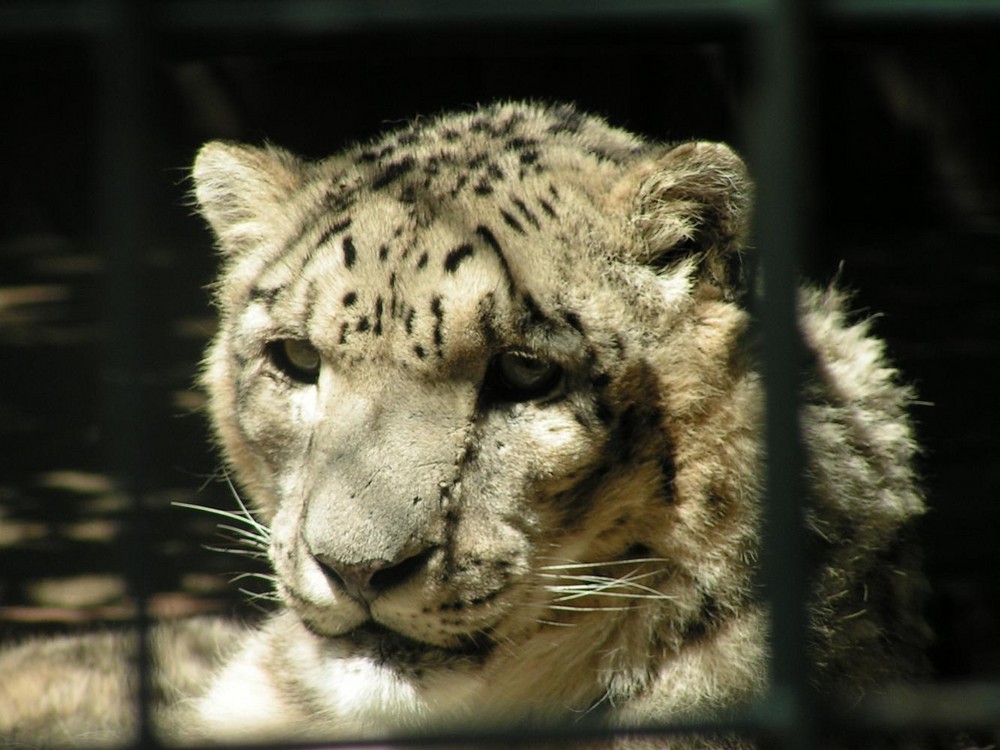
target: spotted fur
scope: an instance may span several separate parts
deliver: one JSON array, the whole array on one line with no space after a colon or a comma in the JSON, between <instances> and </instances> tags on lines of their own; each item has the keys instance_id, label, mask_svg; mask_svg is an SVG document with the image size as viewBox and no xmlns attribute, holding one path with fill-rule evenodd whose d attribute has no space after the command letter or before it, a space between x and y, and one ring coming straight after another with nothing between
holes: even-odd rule
<instances>
[{"instance_id":1,"label":"spotted fur","mask_svg":"<svg viewBox=\"0 0 1000 750\"><path fill-rule=\"evenodd\" d=\"M601 717L616 726L708 714L756 696L765 685L768 628L755 581L760 541L762 391L741 292L751 186L741 159L722 143L649 143L566 106L502 104L412 124L323 161L306 162L279 148L210 143L200 152L194 170L198 203L218 239L225 263L215 291L221 320L202 375L219 444L265 535L282 605L216 676L184 731L216 738L374 735L446 725ZM919 612L920 579L906 554L905 529L923 507L911 466L914 444L904 408L910 398L865 325L847 321L842 294L804 290L800 301L802 334L814 360L803 396L809 484L809 527L818 544L811 615L814 680L823 691L849 698L916 672L924 631Z\"/></svg>"},{"instance_id":2,"label":"spotted fur","mask_svg":"<svg viewBox=\"0 0 1000 750\"><path fill-rule=\"evenodd\" d=\"M226 732L255 720L279 732L372 733L439 723L603 712L614 723L673 718L738 703L763 687L767 627L753 586L759 542L761 390L739 295L751 187L741 160L723 144L693 143L669 146L646 142L571 108L509 104L414 123L373 143L311 164L276 149L210 143L195 166L198 198L227 258L218 294L222 322L204 377L221 443L235 473L271 530L272 557L287 610L275 617L203 703L212 731ZM923 634L917 606L919 577L886 551L901 543L901 529L923 509L911 469L913 442L903 409L909 397L863 325L848 324L838 292L803 292L802 334L817 358L804 412L811 486L810 526L823 544L813 605L815 681L826 690L851 694L911 673ZM266 356L269 341L308 340L322 359L316 384L294 383ZM265 713L240 711L225 699L248 669L279 684L267 696ZM383 562L397 579L367 599L352 593L336 571ZM534 393L505 384L503 366L558 372L558 383Z\"/></svg>"}]
</instances>

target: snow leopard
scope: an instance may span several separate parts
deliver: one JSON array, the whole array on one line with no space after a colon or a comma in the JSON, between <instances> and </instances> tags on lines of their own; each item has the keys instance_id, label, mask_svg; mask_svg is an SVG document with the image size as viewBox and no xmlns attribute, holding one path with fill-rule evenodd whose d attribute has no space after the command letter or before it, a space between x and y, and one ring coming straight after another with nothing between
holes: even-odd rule
<instances>
[{"instance_id":1,"label":"snow leopard","mask_svg":"<svg viewBox=\"0 0 1000 750\"><path fill-rule=\"evenodd\" d=\"M217 444L246 504L251 541L267 551L280 607L259 626L235 633L210 676L167 708L163 729L171 737L237 740L373 737L454 727L498 727L509 723L593 720L618 728L719 715L764 693L768 682L769 616L759 581L763 515L764 399L755 323L748 307L752 183L742 157L717 142L660 143L638 137L569 105L505 102L415 121L321 161L303 159L277 146L213 142L201 148L193 168L194 196L216 240L223 264L214 292L220 322L200 375ZM913 526L925 509L913 461L918 449L908 412L913 397L866 320L854 319L849 296L837 289L803 287L798 294L799 332L808 357L802 372L803 516L811 559L808 652L814 689L845 701L922 674L927 629L920 608L925 585L913 549ZM622 736L605 738L608 747L746 747L750 737Z\"/></svg>"}]
</instances>

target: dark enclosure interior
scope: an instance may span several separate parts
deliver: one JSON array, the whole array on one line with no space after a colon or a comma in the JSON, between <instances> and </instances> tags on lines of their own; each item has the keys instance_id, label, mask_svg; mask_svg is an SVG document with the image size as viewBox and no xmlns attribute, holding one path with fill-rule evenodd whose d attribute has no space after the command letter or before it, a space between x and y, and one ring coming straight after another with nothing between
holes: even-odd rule
<instances>
[{"instance_id":1,"label":"dark enclosure interior","mask_svg":"<svg viewBox=\"0 0 1000 750\"><path fill-rule=\"evenodd\" d=\"M116 337L129 328L115 319L124 304L114 288L116 255L101 242L118 206L103 177L117 157L107 113L115 107L97 34L89 23L62 22L66 5L22 3L0 11L0 90L3 94L0 235L0 639L125 620L132 615L125 572L134 552L127 533L133 511L109 472L126 424L141 432L142 454L131 459L141 470L147 603L153 616L232 610L252 617L252 592L265 589L251 578L228 583L247 563L204 546L226 546L211 516L172 505L178 502L229 508L234 503L208 436L194 377L214 321L207 291L216 263L208 231L190 206L187 169L199 144L215 138L277 143L310 157L324 156L409 118L501 99L569 100L623 127L660 140L720 139L746 152L755 78L753 42L746 19L610 13L595 20L567 14L525 20L511 14L427 22L349 16L341 23L234 24L221 17L202 26L177 3L152 4L136 59L142 66L145 119L137 132L144 173L142 252L133 271L142 316L128 323L141 345L139 411L123 421L113 417ZM929 612L937 636L932 655L938 682L1000 682L1000 436L996 379L1000 360L1000 122L995 106L1000 84L1000 8L993 13L817 17L807 45L813 67L805 80L812 189L810 239L802 264L809 279L855 288L858 314L879 313L875 328L922 399L914 413L925 450L920 463L931 508L921 529L933 592ZM1000 733L978 727L979 742L999 742Z\"/></svg>"}]
</instances>

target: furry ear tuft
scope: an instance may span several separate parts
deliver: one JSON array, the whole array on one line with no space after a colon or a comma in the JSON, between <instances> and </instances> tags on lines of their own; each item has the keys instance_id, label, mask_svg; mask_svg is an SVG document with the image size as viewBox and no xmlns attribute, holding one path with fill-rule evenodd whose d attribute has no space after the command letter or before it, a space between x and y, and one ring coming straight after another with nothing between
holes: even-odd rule
<instances>
[{"instance_id":1,"label":"furry ear tuft","mask_svg":"<svg viewBox=\"0 0 1000 750\"><path fill-rule=\"evenodd\" d=\"M646 162L628 174L620 187L632 195L631 220L639 236L638 260L659 268L691 255L698 256L704 279L728 292L740 284L739 253L747 239L753 188L743 160L726 144L707 142L690 142L673 147L651 162Z\"/></svg>"},{"instance_id":2,"label":"furry ear tuft","mask_svg":"<svg viewBox=\"0 0 1000 750\"><path fill-rule=\"evenodd\" d=\"M268 217L274 215L274 207L286 203L302 182L302 165L299 159L287 151L273 147L259 148L215 140L203 146L196 157L192 172L195 185L194 195L200 210L215 234L221 250L228 256L257 245L268 235Z\"/></svg>"}]
</instances>

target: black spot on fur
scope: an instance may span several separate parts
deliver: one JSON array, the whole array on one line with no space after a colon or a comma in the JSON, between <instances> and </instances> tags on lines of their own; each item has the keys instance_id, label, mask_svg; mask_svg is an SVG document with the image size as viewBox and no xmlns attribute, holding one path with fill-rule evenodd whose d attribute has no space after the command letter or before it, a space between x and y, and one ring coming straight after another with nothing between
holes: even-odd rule
<instances>
[{"instance_id":1,"label":"black spot on fur","mask_svg":"<svg viewBox=\"0 0 1000 750\"><path fill-rule=\"evenodd\" d=\"M444 265L444 270L449 273L454 273L462 261L474 254L474 247L469 243L465 243L448 252L445 258Z\"/></svg>"},{"instance_id":2,"label":"black spot on fur","mask_svg":"<svg viewBox=\"0 0 1000 750\"><path fill-rule=\"evenodd\" d=\"M357 256L357 252L351 236L346 236L343 241L344 266L349 269L353 267L356 261Z\"/></svg>"},{"instance_id":3,"label":"black spot on fur","mask_svg":"<svg viewBox=\"0 0 1000 750\"><path fill-rule=\"evenodd\" d=\"M383 329L382 320L384 305L383 299L380 295L376 300L375 307L375 322L373 328L373 333L376 335L381 335Z\"/></svg>"},{"instance_id":4,"label":"black spot on fur","mask_svg":"<svg viewBox=\"0 0 1000 750\"><path fill-rule=\"evenodd\" d=\"M357 156L357 163L369 163L378 161L392 155L396 149L395 145L389 144L380 149L367 149Z\"/></svg>"},{"instance_id":5,"label":"black spot on fur","mask_svg":"<svg viewBox=\"0 0 1000 750\"><path fill-rule=\"evenodd\" d=\"M506 150L519 151L529 147L536 146L538 142L534 139L522 137L514 137L507 141L505 145Z\"/></svg>"},{"instance_id":6,"label":"black spot on fur","mask_svg":"<svg viewBox=\"0 0 1000 750\"><path fill-rule=\"evenodd\" d=\"M349 323L343 322L340 327L339 344L346 344L349 327Z\"/></svg>"},{"instance_id":7,"label":"black spot on fur","mask_svg":"<svg viewBox=\"0 0 1000 750\"><path fill-rule=\"evenodd\" d=\"M538 151L534 150L529 150L521 153L519 159L521 164L525 166L530 166L534 164L538 161L539 155Z\"/></svg>"},{"instance_id":8,"label":"black spot on fur","mask_svg":"<svg viewBox=\"0 0 1000 750\"><path fill-rule=\"evenodd\" d=\"M342 299L342 305L346 308L352 307L357 301L357 293L353 291L346 293Z\"/></svg>"},{"instance_id":9,"label":"black spot on fur","mask_svg":"<svg viewBox=\"0 0 1000 750\"><path fill-rule=\"evenodd\" d=\"M582 335L585 335L585 330L579 317L577 314L571 311L563 311L563 318L572 328Z\"/></svg>"},{"instance_id":10,"label":"black spot on fur","mask_svg":"<svg viewBox=\"0 0 1000 750\"><path fill-rule=\"evenodd\" d=\"M500 213L505 223L516 232L520 234L525 234L525 230L515 217L501 208Z\"/></svg>"},{"instance_id":11,"label":"black spot on fur","mask_svg":"<svg viewBox=\"0 0 1000 750\"><path fill-rule=\"evenodd\" d=\"M522 215L535 229L539 229L540 225L537 218L535 216L520 199L514 198L513 202L515 206Z\"/></svg>"},{"instance_id":12,"label":"black spot on fur","mask_svg":"<svg viewBox=\"0 0 1000 750\"><path fill-rule=\"evenodd\" d=\"M428 253L424 251L419 258L417 264L417 268L422 270L427 266L428 260Z\"/></svg>"},{"instance_id":13,"label":"black spot on fur","mask_svg":"<svg viewBox=\"0 0 1000 750\"><path fill-rule=\"evenodd\" d=\"M550 203L543 199L539 199L539 204L546 215L553 219L557 219L557 215L554 209Z\"/></svg>"},{"instance_id":14,"label":"black spot on fur","mask_svg":"<svg viewBox=\"0 0 1000 750\"><path fill-rule=\"evenodd\" d=\"M515 292L516 286L509 264L500 245L495 236L489 228L484 225L480 225L475 230L476 234L495 254L506 277L509 295L513 297Z\"/></svg>"},{"instance_id":15,"label":"black spot on fur","mask_svg":"<svg viewBox=\"0 0 1000 750\"><path fill-rule=\"evenodd\" d=\"M418 345L414 345L413 350L415 354L418 358L422 360L426 357L426 353L424 349L421 345L417 344Z\"/></svg>"},{"instance_id":16,"label":"black spot on fur","mask_svg":"<svg viewBox=\"0 0 1000 750\"><path fill-rule=\"evenodd\" d=\"M704 637L718 624L721 613L721 608L717 600L711 595L703 594L701 605L697 618L686 626L683 635L684 641L695 641Z\"/></svg>"},{"instance_id":17,"label":"black spot on fur","mask_svg":"<svg viewBox=\"0 0 1000 750\"><path fill-rule=\"evenodd\" d=\"M341 213L348 210L353 207L357 199L357 189L353 187L347 187L337 183L330 186L326 192L323 199L323 204L327 211L332 214Z\"/></svg>"},{"instance_id":18,"label":"black spot on fur","mask_svg":"<svg viewBox=\"0 0 1000 750\"><path fill-rule=\"evenodd\" d=\"M524 293L523 298L523 302L528 312L530 321L534 324L541 325L550 324L550 320L543 312L532 295L528 293Z\"/></svg>"},{"instance_id":19,"label":"black spot on fur","mask_svg":"<svg viewBox=\"0 0 1000 750\"><path fill-rule=\"evenodd\" d=\"M436 352L439 357L443 356L443 335L442 330L444 313L442 305L442 300L440 296L436 296L432 298L430 309L435 319L433 331L433 338L436 349Z\"/></svg>"},{"instance_id":20,"label":"black spot on fur","mask_svg":"<svg viewBox=\"0 0 1000 750\"><path fill-rule=\"evenodd\" d=\"M411 205L417 203L417 191L413 185L407 185L400 191L399 198L400 202ZM415 215L412 210L410 213L411 217Z\"/></svg>"},{"instance_id":21,"label":"black spot on fur","mask_svg":"<svg viewBox=\"0 0 1000 750\"><path fill-rule=\"evenodd\" d=\"M415 316L416 312L415 308L410 308L404 318L404 327L407 335L412 335L413 331L413 323Z\"/></svg>"},{"instance_id":22,"label":"black spot on fur","mask_svg":"<svg viewBox=\"0 0 1000 750\"><path fill-rule=\"evenodd\" d=\"M350 227L352 221L350 217L348 217L330 227L322 233L316 244L317 248L324 246L332 237L345 231Z\"/></svg>"},{"instance_id":23,"label":"black spot on fur","mask_svg":"<svg viewBox=\"0 0 1000 750\"><path fill-rule=\"evenodd\" d=\"M356 331L363 332L369 330L370 326L371 326L369 318L366 316L362 316L358 321L356 325Z\"/></svg>"},{"instance_id":24,"label":"black spot on fur","mask_svg":"<svg viewBox=\"0 0 1000 750\"><path fill-rule=\"evenodd\" d=\"M481 178L478 183L474 187L474 192L478 195L489 195L493 193L493 187L485 178Z\"/></svg>"},{"instance_id":25,"label":"black spot on fur","mask_svg":"<svg viewBox=\"0 0 1000 750\"><path fill-rule=\"evenodd\" d=\"M387 259L389 255L389 249L388 245L384 244L379 248L378 255L379 261L384 263Z\"/></svg>"},{"instance_id":26,"label":"black spot on fur","mask_svg":"<svg viewBox=\"0 0 1000 750\"><path fill-rule=\"evenodd\" d=\"M381 174L372 182L372 189L377 191L383 189L413 170L416 163L415 159L411 156L407 156L401 160L391 163L385 167Z\"/></svg>"},{"instance_id":27,"label":"black spot on fur","mask_svg":"<svg viewBox=\"0 0 1000 750\"><path fill-rule=\"evenodd\" d=\"M390 292L390 302L389 311L391 317L396 318L400 309L400 305L396 285L396 274L394 271L390 276L389 282Z\"/></svg>"},{"instance_id":28,"label":"black spot on fur","mask_svg":"<svg viewBox=\"0 0 1000 750\"><path fill-rule=\"evenodd\" d=\"M609 373L596 373L591 379L591 385L596 389L600 390L604 388L609 384L611 379Z\"/></svg>"},{"instance_id":29,"label":"black spot on fur","mask_svg":"<svg viewBox=\"0 0 1000 750\"><path fill-rule=\"evenodd\" d=\"M456 181L455 185L449 192L450 197L454 198L458 195L468 182L468 176L465 174L461 174Z\"/></svg>"}]
</instances>

